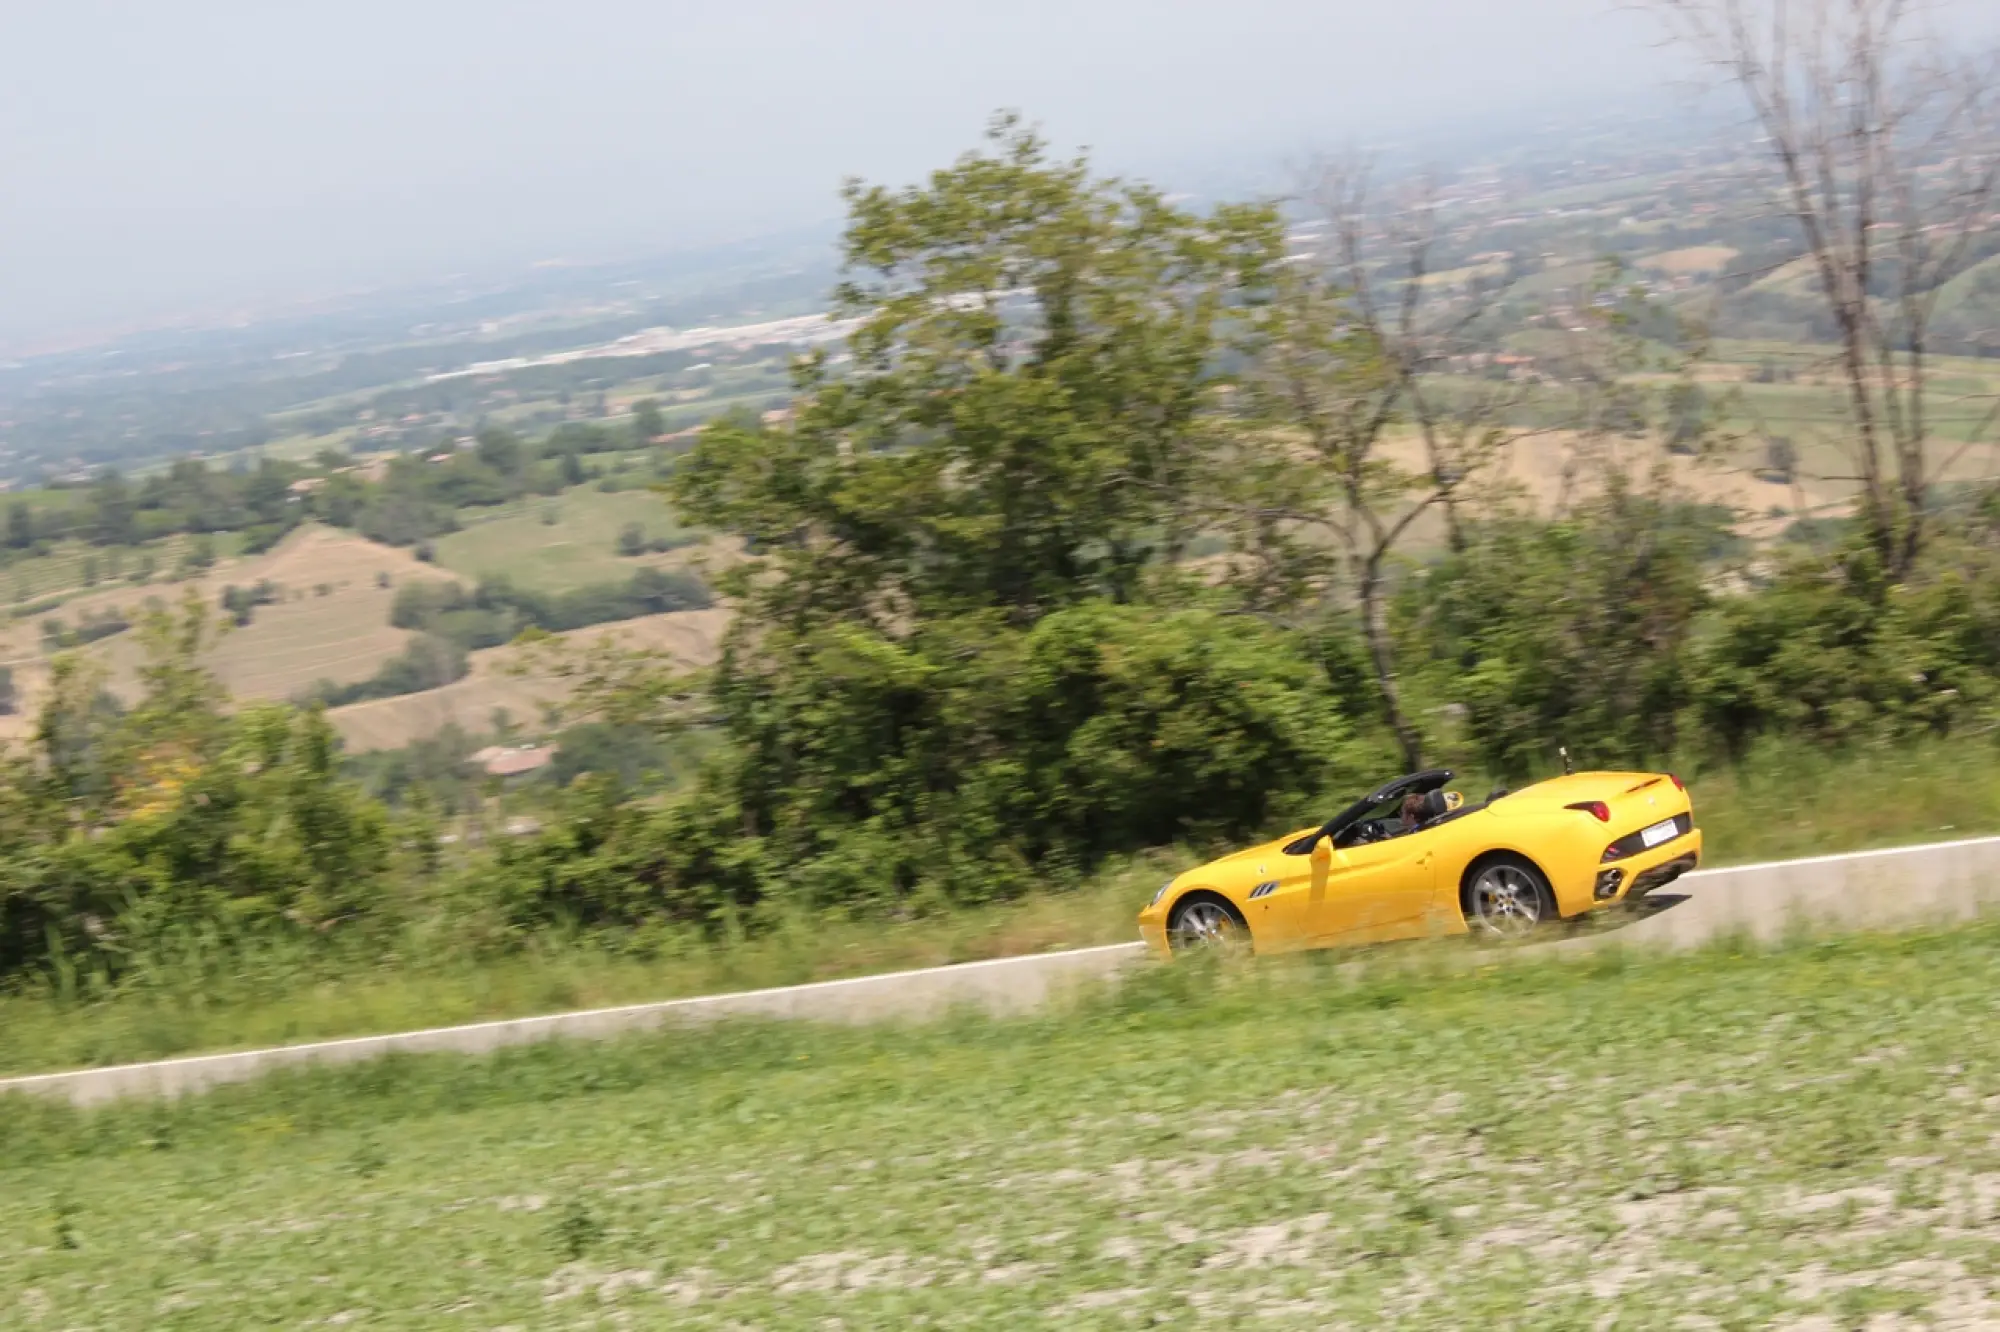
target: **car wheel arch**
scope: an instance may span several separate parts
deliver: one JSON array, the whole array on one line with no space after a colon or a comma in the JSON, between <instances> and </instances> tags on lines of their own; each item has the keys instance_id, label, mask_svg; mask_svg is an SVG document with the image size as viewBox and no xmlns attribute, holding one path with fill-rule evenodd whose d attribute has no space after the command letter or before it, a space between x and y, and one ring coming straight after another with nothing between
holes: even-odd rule
<instances>
[{"instance_id":1,"label":"car wheel arch","mask_svg":"<svg viewBox=\"0 0 2000 1332\"><path fill-rule=\"evenodd\" d=\"M1212 888L1197 886L1183 891L1172 902L1165 915L1165 923L1170 928L1178 913L1185 907L1200 901L1211 901L1223 906L1237 922L1238 927L1251 934L1250 924L1243 908L1225 894Z\"/></svg>"},{"instance_id":2,"label":"car wheel arch","mask_svg":"<svg viewBox=\"0 0 2000 1332\"><path fill-rule=\"evenodd\" d=\"M1537 860L1524 852L1508 847L1498 847L1484 850L1467 863L1459 878L1458 901L1462 917L1470 924L1470 904L1468 897L1473 883L1479 872L1495 863L1518 862L1533 871L1540 879L1546 898L1546 903L1556 921L1562 919L1560 904L1556 897L1552 878Z\"/></svg>"}]
</instances>

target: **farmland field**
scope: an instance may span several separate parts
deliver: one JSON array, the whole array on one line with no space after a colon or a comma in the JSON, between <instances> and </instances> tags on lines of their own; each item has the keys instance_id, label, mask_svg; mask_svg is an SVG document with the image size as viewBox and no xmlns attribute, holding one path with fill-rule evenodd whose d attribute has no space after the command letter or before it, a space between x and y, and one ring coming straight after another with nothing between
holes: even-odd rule
<instances>
[{"instance_id":1,"label":"farmland field","mask_svg":"<svg viewBox=\"0 0 2000 1332\"><path fill-rule=\"evenodd\" d=\"M1686 247L1649 256L1639 261L1640 267L1657 271L1673 276L1718 273L1724 271L1740 252L1730 247L1718 245Z\"/></svg>"},{"instance_id":2,"label":"farmland field","mask_svg":"<svg viewBox=\"0 0 2000 1332\"><path fill-rule=\"evenodd\" d=\"M535 724L545 708L563 699L564 691L554 680L514 675L505 668L516 650L505 646L472 653L466 678L428 691L360 702L331 710L328 715L350 752L397 748L454 723L476 734L489 728L495 709L504 709L515 723ZM690 666L710 663L727 622L727 611L714 609L660 614L595 626L557 636L578 644L609 636L619 638L631 646L659 650Z\"/></svg>"},{"instance_id":3,"label":"farmland field","mask_svg":"<svg viewBox=\"0 0 2000 1332\"><path fill-rule=\"evenodd\" d=\"M1450 976L1383 968L1354 977L1317 964L1156 969L1077 1009L1029 1019L851 1031L757 1025L512 1051L481 1061L435 1056L282 1076L172 1105L131 1105L91 1115L25 1102L0 1115L0 1323L13 1326L190 1327L269 1325L764 1327L1251 1325L1276 1328L1977 1327L2000 1313L2000 1066L1990 1056L2000 929L1990 924L1925 935L1862 938L1778 951L1528 962Z\"/></svg>"},{"instance_id":4,"label":"farmland field","mask_svg":"<svg viewBox=\"0 0 2000 1332\"><path fill-rule=\"evenodd\" d=\"M192 590L214 608L224 588L270 581L281 590L281 601L257 607L250 625L228 631L206 661L235 696L248 699L283 699L325 677L344 682L366 677L400 649L409 635L387 623L395 586L408 579L447 577L402 551L332 528L308 524L260 556L223 558L201 576L177 583L160 581L145 585L111 584L80 591L52 614L73 626L86 614L118 610L136 617L150 597L175 605ZM26 731L47 679L47 658L39 641L40 616L0 628L0 659L11 665L26 706L0 721L0 738L18 738ZM134 634L122 633L87 646L83 651L109 665L113 690L131 693L142 652Z\"/></svg>"},{"instance_id":5,"label":"farmland field","mask_svg":"<svg viewBox=\"0 0 2000 1332\"><path fill-rule=\"evenodd\" d=\"M628 523L639 523L649 538L668 538L682 531L665 499L646 490L602 493L593 486L579 486L550 499L538 498L494 510L471 511L461 516L466 527L435 542L440 566L471 578L507 576L523 586L550 592L566 591L590 584L623 581L643 565L684 565L686 551L632 558L619 556L614 549L620 529Z\"/></svg>"},{"instance_id":6,"label":"farmland field","mask_svg":"<svg viewBox=\"0 0 2000 1332\"><path fill-rule=\"evenodd\" d=\"M401 649L409 634L388 624L396 584L413 577L441 576L404 552L334 529L314 526L301 529L264 555L219 567L194 585L213 606L225 585L247 586L266 579L281 588L282 601L257 607L249 625L229 630L206 660L232 694L245 699L283 699L325 677L342 682L365 678ZM128 634L104 641L103 654L112 663L114 686L132 687L141 652L134 636ZM149 591L174 602L186 589L139 589L122 599L135 604ZM385 588L377 579L385 574L390 582Z\"/></svg>"},{"instance_id":7,"label":"farmland field","mask_svg":"<svg viewBox=\"0 0 2000 1332\"><path fill-rule=\"evenodd\" d=\"M55 597L72 597L132 586L128 580L149 558L160 582L171 576L193 540L186 534L176 534L142 547L96 547L81 541L63 541L52 547L48 554L17 559L0 570L0 604L17 606L36 603ZM227 559L241 539L237 533L214 533L209 539L218 558ZM88 565L96 565L96 584L87 582Z\"/></svg>"}]
</instances>

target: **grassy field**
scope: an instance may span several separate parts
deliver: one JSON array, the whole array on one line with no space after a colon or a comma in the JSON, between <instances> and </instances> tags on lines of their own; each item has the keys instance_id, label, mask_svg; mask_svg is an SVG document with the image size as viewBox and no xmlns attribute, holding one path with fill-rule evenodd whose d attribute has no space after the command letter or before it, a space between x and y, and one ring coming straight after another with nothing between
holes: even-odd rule
<instances>
[{"instance_id":1,"label":"grassy field","mask_svg":"<svg viewBox=\"0 0 2000 1332\"><path fill-rule=\"evenodd\" d=\"M554 499L536 499L498 509L473 511L460 515L466 527L435 542L440 566L472 578L506 575L521 585L551 592L569 591L588 584L623 581L642 565L684 563L683 552L632 558L617 556L614 543L626 523L639 523L649 538L667 538L682 531L664 499L647 491L603 493L588 485L570 489Z\"/></svg>"},{"instance_id":2,"label":"grassy field","mask_svg":"<svg viewBox=\"0 0 2000 1332\"><path fill-rule=\"evenodd\" d=\"M0 1114L0 1325L158 1328L286 1325L756 1328L1250 1326L1282 1328L1872 1328L1991 1325L2000 1302L2000 1065L1991 1058L2000 928L1678 957L1526 962L1462 974L1342 973L1318 963L1158 969L1071 1010L1029 1019L851 1030L748 1024L617 1042L536 1046L479 1060L432 1056L296 1074L183 1102L95 1112L23 1103Z\"/></svg>"},{"instance_id":3,"label":"grassy field","mask_svg":"<svg viewBox=\"0 0 2000 1332\"><path fill-rule=\"evenodd\" d=\"M1209 851L1179 847L1108 870L1084 891L1034 897L1019 903L902 921L800 920L753 939L716 943L690 935L658 939L639 952L545 941L510 959L469 961L456 951L451 920L438 920L389 946L371 938L349 957L285 943L254 954L189 952L140 959L137 978L108 996L93 991L87 976L0 996L0 1073L28 1072L376 1032L767 986L1133 939L1136 912L1162 879L1206 857ZM1694 776L1690 781L1711 864L1739 863L2000 832L2000 773L1991 744L1977 742L1859 756L1834 764L1800 752L1767 749L1740 769ZM1473 774L1456 784L1475 795L1489 788Z\"/></svg>"}]
</instances>

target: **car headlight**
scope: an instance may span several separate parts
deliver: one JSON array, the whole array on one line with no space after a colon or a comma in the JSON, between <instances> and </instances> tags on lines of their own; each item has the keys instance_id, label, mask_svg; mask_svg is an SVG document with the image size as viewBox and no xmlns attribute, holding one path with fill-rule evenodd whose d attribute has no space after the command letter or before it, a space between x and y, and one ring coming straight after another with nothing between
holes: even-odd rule
<instances>
[{"instance_id":1,"label":"car headlight","mask_svg":"<svg viewBox=\"0 0 2000 1332\"><path fill-rule=\"evenodd\" d=\"M1169 880L1160 887L1149 902L1148 905L1150 907L1158 904L1172 886L1173 881Z\"/></svg>"}]
</instances>

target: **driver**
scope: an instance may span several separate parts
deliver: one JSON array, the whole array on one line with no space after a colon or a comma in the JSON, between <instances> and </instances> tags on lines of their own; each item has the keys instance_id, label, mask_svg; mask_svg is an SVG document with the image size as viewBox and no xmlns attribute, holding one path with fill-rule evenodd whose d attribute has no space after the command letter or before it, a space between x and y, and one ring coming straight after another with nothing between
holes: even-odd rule
<instances>
[{"instance_id":1,"label":"driver","mask_svg":"<svg viewBox=\"0 0 2000 1332\"><path fill-rule=\"evenodd\" d=\"M1414 832L1429 822L1463 807L1463 794L1455 791L1437 791L1426 794L1411 794L1403 801L1400 812L1401 831L1405 833Z\"/></svg>"}]
</instances>

